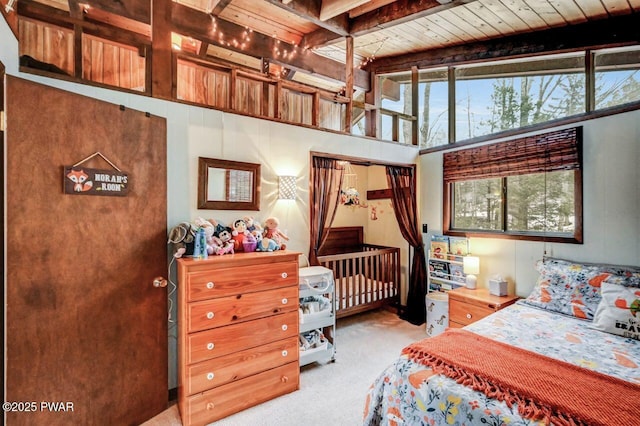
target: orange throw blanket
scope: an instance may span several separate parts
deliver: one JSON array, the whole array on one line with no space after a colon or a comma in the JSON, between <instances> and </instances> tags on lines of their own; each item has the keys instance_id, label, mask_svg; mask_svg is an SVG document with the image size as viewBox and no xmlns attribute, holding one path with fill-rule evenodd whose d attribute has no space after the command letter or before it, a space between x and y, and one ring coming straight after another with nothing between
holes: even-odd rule
<instances>
[{"instance_id":1,"label":"orange throw blanket","mask_svg":"<svg viewBox=\"0 0 640 426\"><path fill-rule=\"evenodd\" d=\"M411 344L403 350L412 360L432 368L435 373L444 375L500 401L504 401L510 406L516 402L521 417L556 425L627 425L640 424L640 385L634 384L542 355L492 340L462 329L449 329L440 335Z\"/></svg>"}]
</instances>

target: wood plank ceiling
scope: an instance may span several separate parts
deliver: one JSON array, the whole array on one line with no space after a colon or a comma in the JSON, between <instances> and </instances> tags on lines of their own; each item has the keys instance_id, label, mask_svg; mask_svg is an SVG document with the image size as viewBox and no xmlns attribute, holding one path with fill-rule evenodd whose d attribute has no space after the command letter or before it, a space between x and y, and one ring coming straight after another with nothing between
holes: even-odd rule
<instances>
[{"instance_id":1,"label":"wood plank ceiling","mask_svg":"<svg viewBox=\"0 0 640 426\"><path fill-rule=\"evenodd\" d=\"M382 58L387 64L396 57L448 47L495 40L509 36L577 25L640 12L640 0L312 0L175 0L171 8L174 32L172 39L174 47L260 70L264 68L264 60L269 61L272 69L294 80L336 91L345 85L332 71L336 66L344 68L349 36L353 39L354 86L366 87L366 74L358 74L358 68L370 67ZM37 3L62 13L68 13L71 18L105 23L151 37L151 7L168 0L17 0L18 6L22 3Z\"/></svg>"}]
</instances>

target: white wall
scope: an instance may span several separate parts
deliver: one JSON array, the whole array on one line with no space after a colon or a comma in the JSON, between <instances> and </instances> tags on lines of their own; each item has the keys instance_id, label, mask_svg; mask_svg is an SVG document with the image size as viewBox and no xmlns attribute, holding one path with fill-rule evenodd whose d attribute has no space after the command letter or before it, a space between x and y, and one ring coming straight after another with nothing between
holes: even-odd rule
<instances>
[{"instance_id":1,"label":"white wall","mask_svg":"<svg viewBox=\"0 0 640 426\"><path fill-rule=\"evenodd\" d=\"M478 286L486 286L487 279L498 273L510 283L510 289L521 296L527 296L535 284L537 274L534 268L535 262L542 258L546 246L548 255L573 260L628 265L640 265L640 171L640 110L603 118L591 120L578 124L583 126L583 216L584 244L579 245L482 238L471 238L471 251L481 257L481 271L478 281ZM429 224L430 234L442 232L442 151L421 156L420 160L422 181L422 220Z\"/></svg>"},{"instance_id":2,"label":"white wall","mask_svg":"<svg viewBox=\"0 0 640 426\"><path fill-rule=\"evenodd\" d=\"M109 90L21 73L18 66L18 43L5 21L0 18L0 60L5 66L8 74L113 103L167 118L167 172L168 184L167 225L169 229L180 222L192 220L199 216L216 219L228 224L247 214L261 220L273 215L280 219L281 227L291 239L286 248L307 254L309 244L309 175L310 150L373 160L412 164L417 161L418 150L414 147L337 134L264 120L251 118L193 106L154 99L149 97ZM260 212L197 210L197 168L199 156L262 164ZM298 199L294 201L277 200L277 175L294 175L298 177ZM175 324L170 324L169 357L169 388L176 387Z\"/></svg>"}]
</instances>

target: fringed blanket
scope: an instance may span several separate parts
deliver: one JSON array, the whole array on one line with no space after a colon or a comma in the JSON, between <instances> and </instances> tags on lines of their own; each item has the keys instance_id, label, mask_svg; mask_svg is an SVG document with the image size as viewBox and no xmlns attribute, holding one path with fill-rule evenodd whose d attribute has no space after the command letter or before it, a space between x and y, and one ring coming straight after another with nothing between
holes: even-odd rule
<instances>
[{"instance_id":1,"label":"fringed blanket","mask_svg":"<svg viewBox=\"0 0 640 426\"><path fill-rule=\"evenodd\" d=\"M546 424L563 425L631 425L640 423L640 386L542 355L492 340L462 329L449 329L441 335L414 343L402 351L415 361L429 367L436 373L444 375L485 394L489 397L503 401L510 405L517 404L520 416L534 420L543 420Z\"/></svg>"}]
</instances>

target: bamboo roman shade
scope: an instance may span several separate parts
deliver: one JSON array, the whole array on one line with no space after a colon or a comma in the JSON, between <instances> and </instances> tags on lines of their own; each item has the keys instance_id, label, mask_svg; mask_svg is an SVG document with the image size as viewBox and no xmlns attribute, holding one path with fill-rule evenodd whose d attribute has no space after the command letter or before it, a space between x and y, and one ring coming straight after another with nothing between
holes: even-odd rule
<instances>
[{"instance_id":1,"label":"bamboo roman shade","mask_svg":"<svg viewBox=\"0 0 640 426\"><path fill-rule=\"evenodd\" d=\"M445 183L460 181L483 179L562 170L576 170L581 169L581 149L582 127L575 127L477 147L445 153L443 161L443 177Z\"/></svg>"}]
</instances>

